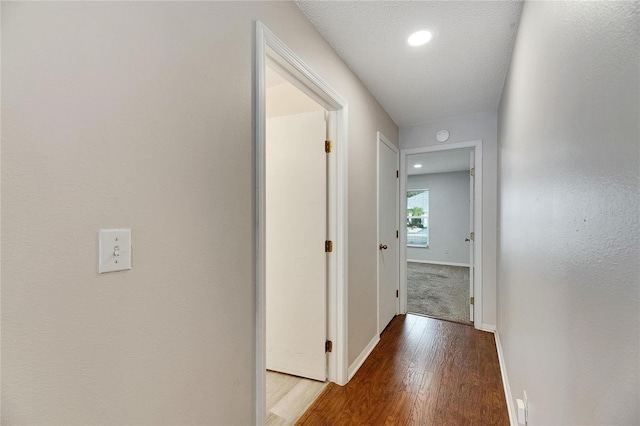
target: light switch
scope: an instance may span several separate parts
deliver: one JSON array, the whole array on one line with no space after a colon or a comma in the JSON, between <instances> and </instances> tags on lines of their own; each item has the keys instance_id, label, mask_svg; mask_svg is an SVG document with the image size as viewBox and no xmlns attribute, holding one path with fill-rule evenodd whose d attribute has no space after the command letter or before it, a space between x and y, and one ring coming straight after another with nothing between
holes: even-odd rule
<instances>
[{"instance_id":1,"label":"light switch","mask_svg":"<svg viewBox=\"0 0 640 426\"><path fill-rule=\"evenodd\" d=\"M101 229L99 232L99 246L98 273L102 273L126 270L131 269L131 229Z\"/></svg>"}]
</instances>

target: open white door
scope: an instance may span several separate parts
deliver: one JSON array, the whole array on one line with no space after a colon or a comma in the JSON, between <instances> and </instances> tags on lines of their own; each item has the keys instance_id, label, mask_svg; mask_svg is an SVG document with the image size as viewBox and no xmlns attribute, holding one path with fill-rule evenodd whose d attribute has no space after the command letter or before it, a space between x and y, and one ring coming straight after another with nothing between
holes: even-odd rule
<instances>
[{"instance_id":1,"label":"open white door","mask_svg":"<svg viewBox=\"0 0 640 426\"><path fill-rule=\"evenodd\" d=\"M327 213L327 164L324 150L325 130L324 110L267 119L266 130L266 311L266 369L323 381L327 378L327 367L325 344L327 332L326 273L327 266L325 248Z\"/></svg>"},{"instance_id":2,"label":"open white door","mask_svg":"<svg viewBox=\"0 0 640 426\"><path fill-rule=\"evenodd\" d=\"M475 183L475 153L472 149L470 152L470 164L469 183L470 187L469 194L470 233L469 237L470 257L469 278L470 276L469 287L470 301L469 305L470 313L470 321L474 322L474 247L475 243L474 220L474 215L475 193L474 187Z\"/></svg>"},{"instance_id":3,"label":"open white door","mask_svg":"<svg viewBox=\"0 0 640 426\"><path fill-rule=\"evenodd\" d=\"M381 333L398 312L399 270L399 186L399 161L398 150L382 134L378 132L378 333Z\"/></svg>"}]
</instances>

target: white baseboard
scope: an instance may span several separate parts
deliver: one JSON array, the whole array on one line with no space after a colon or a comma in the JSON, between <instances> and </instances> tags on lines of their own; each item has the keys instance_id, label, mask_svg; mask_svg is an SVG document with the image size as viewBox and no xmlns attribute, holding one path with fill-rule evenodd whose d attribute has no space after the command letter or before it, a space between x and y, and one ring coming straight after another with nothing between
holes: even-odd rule
<instances>
[{"instance_id":1,"label":"white baseboard","mask_svg":"<svg viewBox=\"0 0 640 426\"><path fill-rule=\"evenodd\" d=\"M432 261L413 259L408 259L407 262L430 264L449 266L453 266L470 267L471 265L467 263L446 262L436 261Z\"/></svg>"},{"instance_id":2,"label":"white baseboard","mask_svg":"<svg viewBox=\"0 0 640 426\"><path fill-rule=\"evenodd\" d=\"M507 406L509 417L510 422L511 426L518 426L517 419L517 413L513 410L515 410L509 382L507 375L506 365L498 332L496 331L494 332L499 362Z\"/></svg>"},{"instance_id":3,"label":"white baseboard","mask_svg":"<svg viewBox=\"0 0 640 426\"><path fill-rule=\"evenodd\" d=\"M351 379L356 373L368 357L380 340L380 335L376 334L366 347L363 350L353 363L349 366L348 371L348 380L350 381Z\"/></svg>"},{"instance_id":4,"label":"white baseboard","mask_svg":"<svg viewBox=\"0 0 640 426\"><path fill-rule=\"evenodd\" d=\"M484 324L484 322L481 326L481 330L483 331L495 333L496 331L496 326L492 324Z\"/></svg>"}]
</instances>

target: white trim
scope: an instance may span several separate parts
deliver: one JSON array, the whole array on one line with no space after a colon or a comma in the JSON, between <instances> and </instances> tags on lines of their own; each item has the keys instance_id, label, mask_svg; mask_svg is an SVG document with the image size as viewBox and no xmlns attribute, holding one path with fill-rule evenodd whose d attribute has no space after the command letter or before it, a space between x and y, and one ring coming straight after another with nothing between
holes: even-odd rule
<instances>
[{"instance_id":1,"label":"white trim","mask_svg":"<svg viewBox=\"0 0 640 426\"><path fill-rule=\"evenodd\" d=\"M400 284L399 311L400 314L406 314L408 310L407 305L407 235L406 226L402 224L399 224L400 233L399 237L400 257L399 259L400 263ZM407 199L406 195L407 177L406 166L407 158L406 150L401 150L400 161L400 203L399 210L401 214L406 214L407 208Z\"/></svg>"},{"instance_id":2,"label":"white trim","mask_svg":"<svg viewBox=\"0 0 640 426\"><path fill-rule=\"evenodd\" d=\"M328 258L328 317L327 338L334 342L334 350L328 356L327 379L343 386L348 382L347 306L348 253L347 227L348 221L347 200L348 106L347 101L323 80L260 21L256 21L254 29L254 73L253 100L254 104L255 194L254 230L255 240L255 331L256 335L254 413L256 425L263 425L266 420L266 350L265 337L266 333L265 252L265 231L264 227L265 209L264 189L265 181L265 96L266 92L265 73L267 58L276 62L290 73L302 85L315 94L314 98L320 101L335 117L333 129L334 140L334 155L329 156L328 188L329 192L328 236L334 243L334 251Z\"/></svg>"},{"instance_id":3,"label":"white trim","mask_svg":"<svg viewBox=\"0 0 640 426\"><path fill-rule=\"evenodd\" d=\"M472 141L453 143L449 144L437 145L432 145L423 147L415 148L410 148L401 150L402 155L407 155L420 154L429 152L450 150L454 149L469 148L473 148L481 144L483 140L472 140Z\"/></svg>"},{"instance_id":4,"label":"white trim","mask_svg":"<svg viewBox=\"0 0 640 426\"><path fill-rule=\"evenodd\" d=\"M506 365L500 339L499 334L496 330L494 334L501 374L501 378L502 378L509 417L510 422L511 426L518 426L517 415L513 401L512 395L508 378L507 373Z\"/></svg>"},{"instance_id":5,"label":"white trim","mask_svg":"<svg viewBox=\"0 0 640 426\"><path fill-rule=\"evenodd\" d=\"M398 172L400 171L399 160L400 150L383 134L379 131L377 132L376 153L376 219L376 244L375 248L376 264L376 293L377 306L376 327L378 336L383 332L380 328L380 258L378 245L380 241L379 229L380 227L379 219L380 205L380 144L382 142L396 154L396 165ZM400 229L400 212L399 205L400 189L398 185L398 190L396 196L396 219L398 230ZM397 251L397 256L398 262L400 262L400 241L398 238ZM399 298L396 299L396 316L399 312ZM402 269L398 264L398 270Z\"/></svg>"},{"instance_id":6,"label":"white trim","mask_svg":"<svg viewBox=\"0 0 640 426\"><path fill-rule=\"evenodd\" d=\"M256 425L264 424L266 419L266 374L261 373L266 371L266 356L262 352L266 345L266 311L265 306L266 296L264 284L265 270L264 262L265 244L265 231L261 222L265 209L265 202L261 188L264 184L265 171L264 162L264 141L266 129L266 111L265 100L266 96L265 67L265 53L266 45L264 32L257 23L255 27L254 64L254 82L253 99L255 111L254 122L255 151L254 155L255 181L254 243L255 247L255 284L256 288L255 301L256 348L255 357L255 392L254 399L255 411L254 416Z\"/></svg>"},{"instance_id":7,"label":"white trim","mask_svg":"<svg viewBox=\"0 0 640 426\"><path fill-rule=\"evenodd\" d=\"M496 332L496 325L491 324L487 324L483 323L481 329L483 331L494 333Z\"/></svg>"},{"instance_id":8,"label":"white trim","mask_svg":"<svg viewBox=\"0 0 640 426\"><path fill-rule=\"evenodd\" d=\"M449 266L453 266L470 267L471 265L467 263L467 264L463 263L449 262L433 261L423 260L411 259L407 259L407 262L410 262L428 264L440 265Z\"/></svg>"},{"instance_id":9,"label":"white trim","mask_svg":"<svg viewBox=\"0 0 640 426\"><path fill-rule=\"evenodd\" d=\"M348 369L348 379L351 380L356 373L363 364L380 341L380 337L377 333L373 338L354 361Z\"/></svg>"},{"instance_id":10,"label":"white trim","mask_svg":"<svg viewBox=\"0 0 640 426\"><path fill-rule=\"evenodd\" d=\"M482 140L471 141L441 145L437 145L401 150L401 187L400 191L401 201L400 211L406 211L406 198L407 176L406 166L408 155L464 148L473 148L475 155L475 191L474 228L475 235L474 248L474 312L474 328L482 329L483 312L482 271L482 216L483 212L482 203L483 168L482 157ZM407 276L406 269L407 255L406 244L407 238L406 227L401 226L400 238L401 256L400 307L400 313L407 313Z\"/></svg>"}]
</instances>

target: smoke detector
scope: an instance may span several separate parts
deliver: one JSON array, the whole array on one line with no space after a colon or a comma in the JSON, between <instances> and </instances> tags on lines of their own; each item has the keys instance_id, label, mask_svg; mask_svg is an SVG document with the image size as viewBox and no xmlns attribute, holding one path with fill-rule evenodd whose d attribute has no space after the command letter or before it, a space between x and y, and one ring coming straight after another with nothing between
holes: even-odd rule
<instances>
[{"instance_id":1,"label":"smoke detector","mask_svg":"<svg viewBox=\"0 0 640 426\"><path fill-rule=\"evenodd\" d=\"M447 141L448 140L450 135L448 131L446 130L439 130L436 135L436 139L437 141L442 143Z\"/></svg>"}]
</instances>

